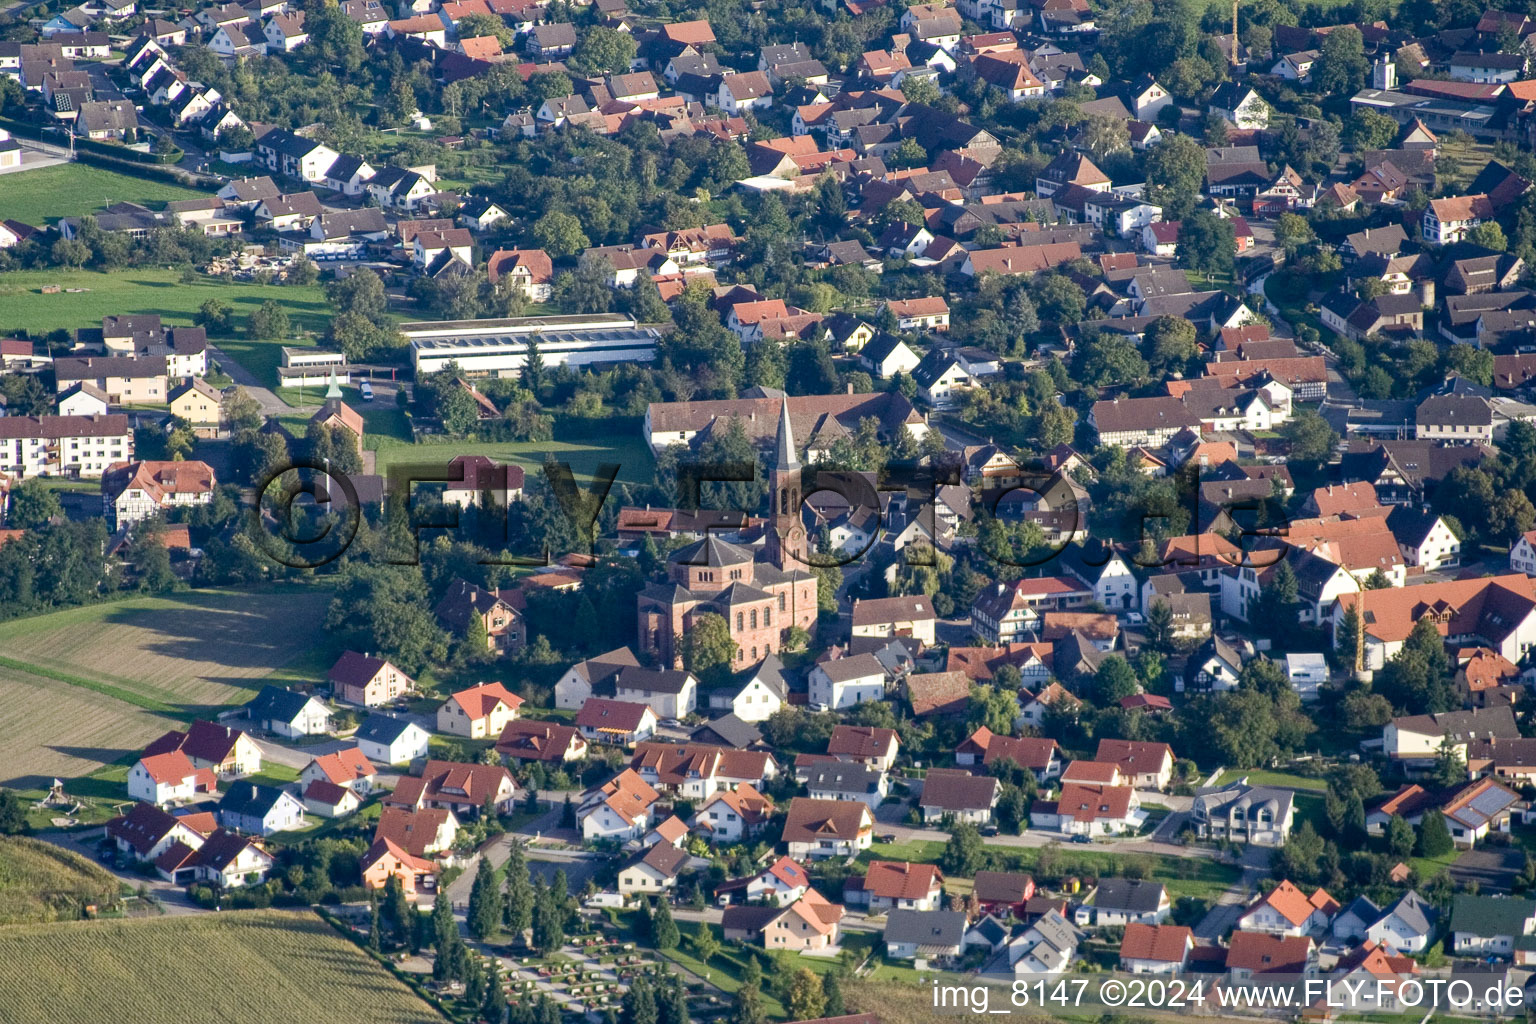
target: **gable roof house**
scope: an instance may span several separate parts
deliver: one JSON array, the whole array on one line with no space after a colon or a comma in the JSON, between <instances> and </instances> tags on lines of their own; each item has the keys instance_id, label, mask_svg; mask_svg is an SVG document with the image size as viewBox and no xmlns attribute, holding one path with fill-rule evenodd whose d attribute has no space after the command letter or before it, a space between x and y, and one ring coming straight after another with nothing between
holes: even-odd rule
<instances>
[{"instance_id":1,"label":"gable roof house","mask_svg":"<svg viewBox=\"0 0 1536 1024\"><path fill-rule=\"evenodd\" d=\"M1485 646L1517 664L1536 639L1536 594L1531 579L1523 574L1429 583L1406 588L1395 588L1340 595L1333 609L1332 626L1335 637L1349 611L1356 611L1361 631L1361 667L1376 670L1397 652L1418 621L1428 615L1449 644Z\"/></svg>"},{"instance_id":2,"label":"gable roof house","mask_svg":"<svg viewBox=\"0 0 1536 1024\"><path fill-rule=\"evenodd\" d=\"M322 781L351 789L361 795L372 793L377 772L373 765L357 746L314 757L299 774L299 785L305 788L317 781Z\"/></svg>"},{"instance_id":3,"label":"gable roof house","mask_svg":"<svg viewBox=\"0 0 1536 1024\"><path fill-rule=\"evenodd\" d=\"M1285 936L1297 936L1319 934L1326 928L1341 907L1325 890L1318 888L1309 897L1288 880L1282 880L1276 887L1250 904L1238 920L1237 927L1246 931L1264 932Z\"/></svg>"},{"instance_id":4,"label":"gable roof house","mask_svg":"<svg viewBox=\"0 0 1536 1024\"><path fill-rule=\"evenodd\" d=\"M613 779L587 794L576 811L583 838L590 842L601 839L638 840L650 826L659 794L632 769L625 769Z\"/></svg>"},{"instance_id":5,"label":"gable roof house","mask_svg":"<svg viewBox=\"0 0 1536 1024\"><path fill-rule=\"evenodd\" d=\"M220 824L227 828L262 836L302 827L305 823L305 807L298 799L284 789L245 781L238 781L231 784L220 801L218 812Z\"/></svg>"},{"instance_id":6,"label":"gable roof house","mask_svg":"<svg viewBox=\"0 0 1536 1024\"><path fill-rule=\"evenodd\" d=\"M886 910L906 910L929 911L941 908L943 876L934 865L878 860L869 863L864 878L850 877L844 885L844 902L870 907L871 913Z\"/></svg>"},{"instance_id":7,"label":"gable roof house","mask_svg":"<svg viewBox=\"0 0 1536 1024\"><path fill-rule=\"evenodd\" d=\"M574 723L585 739L594 742L632 746L654 735L658 724L658 717L648 704L592 697L583 703L575 718Z\"/></svg>"},{"instance_id":8,"label":"gable roof house","mask_svg":"<svg viewBox=\"0 0 1536 1024\"><path fill-rule=\"evenodd\" d=\"M1457 956L1511 956L1519 946L1527 945L1522 940L1536 932L1536 900L1522 898L1459 894L1454 897L1450 918L1451 948Z\"/></svg>"},{"instance_id":9,"label":"gable roof house","mask_svg":"<svg viewBox=\"0 0 1536 1024\"><path fill-rule=\"evenodd\" d=\"M205 720L198 720L191 723L186 731L171 730L145 747L145 754L149 756L177 750L189 757L195 767L211 769L220 775L242 775L260 772L262 763L261 748L244 731Z\"/></svg>"},{"instance_id":10,"label":"gable roof house","mask_svg":"<svg viewBox=\"0 0 1536 1024\"><path fill-rule=\"evenodd\" d=\"M1171 913L1171 900L1164 885L1155 881L1106 878L1100 880L1097 886L1075 911L1075 923L1080 927L1101 927L1162 924Z\"/></svg>"},{"instance_id":11,"label":"gable roof house","mask_svg":"<svg viewBox=\"0 0 1536 1024\"><path fill-rule=\"evenodd\" d=\"M349 703L370 707L387 703L401 697L415 686L415 682L386 660L346 650L329 671L327 677L336 699Z\"/></svg>"},{"instance_id":12,"label":"gable roof house","mask_svg":"<svg viewBox=\"0 0 1536 1024\"><path fill-rule=\"evenodd\" d=\"M437 714L437 731L474 739L482 739L501 736L506 724L518 717L518 709L524 702L522 698L512 693L498 682L488 682L455 692L439 708Z\"/></svg>"},{"instance_id":13,"label":"gable roof house","mask_svg":"<svg viewBox=\"0 0 1536 1024\"><path fill-rule=\"evenodd\" d=\"M865 764L887 772L894 767L900 744L895 729L856 726L839 724L835 727L826 752L837 760Z\"/></svg>"},{"instance_id":14,"label":"gable roof house","mask_svg":"<svg viewBox=\"0 0 1536 1024\"><path fill-rule=\"evenodd\" d=\"M1219 116L1239 129L1248 130L1267 128L1269 117L1269 105L1255 90L1231 81L1223 82L1215 91L1208 104L1208 112Z\"/></svg>"},{"instance_id":15,"label":"gable roof house","mask_svg":"<svg viewBox=\"0 0 1536 1024\"><path fill-rule=\"evenodd\" d=\"M1126 926L1119 951L1120 969L1135 974L1181 973L1186 967L1194 945L1192 931L1189 927L1170 925L1150 925L1132 922Z\"/></svg>"},{"instance_id":16,"label":"gable roof house","mask_svg":"<svg viewBox=\"0 0 1536 1024\"><path fill-rule=\"evenodd\" d=\"M1133 833L1139 830L1148 817L1141 809L1139 796L1131 786L1076 783L1065 783L1055 801L1037 800L1031 811L1031 824L1041 828L1053 828L1065 834L1094 836Z\"/></svg>"},{"instance_id":17,"label":"gable roof house","mask_svg":"<svg viewBox=\"0 0 1536 1024\"><path fill-rule=\"evenodd\" d=\"M1224 964L1233 983L1240 983L1260 975L1308 976L1316 968L1315 951L1312 940L1305 936L1284 937L1258 932L1235 931L1231 936Z\"/></svg>"},{"instance_id":18,"label":"gable roof house","mask_svg":"<svg viewBox=\"0 0 1536 1024\"><path fill-rule=\"evenodd\" d=\"M309 735L323 735L331 730L331 711L325 704L313 696L295 691L267 685L246 706L246 715L254 727L292 738Z\"/></svg>"},{"instance_id":19,"label":"gable roof house","mask_svg":"<svg viewBox=\"0 0 1536 1024\"><path fill-rule=\"evenodd\" d=\"M869 849L873 834L873 816L866 804L856 801L833 801L796 797L790 802L782 839L787 845L789 857L798 860L856 856L860 850Z\"/></svg>"},{"instance_id":20,"label":"gable roof house","mask_svg":"<svg viewBox=\"0 0 1536 1024\"><path fill-rule=\"evenodd\" d=\"M217 785L217 775L211 768L197 768L186 755L177 749L160 753L143 755L129 770L126 786L129 797L156 806L192 802L201 795L214 792Z\"/></svg>"},{"instance_id":21,"label":"gable roof house","mask_svg":"<svg viewBox=\"0 0 1536 1024\"><path fill-rule=\"evenodd\" d=\"M925 781L919 802L925 823L948 818L961 823L983 824L991 821L993 810L999 798L998 780L990 776L979 776L953 769L930 769Z\"/></svg>"},{"instance_id":22,"label":"gable roof house","mask_svg":"<svg viewBox=\"0 0 1536 1024\"><path fill-rule=\"evenodd\" d=\"M364 719L354 734L354 738L360 750L370 759L385 764L404 764L427 755L430 736L426 731L410 719L374 712Z\"/></svg>"},{"instance_id":23,"label":"gable roof house","mask_svg":"<svg viewBox=\"0 0 1536 1024\"><path fill-rule=\"evenodd\" d=\"M925 969L933 961L944 962L958 957L961 953L966 927L966 915L958 911L894 909L888 914L883 934L886 955L894 959L911 959L919 961L919 969Z\"/></svg>"},{"instance_id":24,"label":"gable roof house","mask_svg":"<svg viewBox=\"0 0 1536 1024\"><path fill-rule=\"evenodd\" d=\"M742 782L732 789L719 790L699 804L690 826L713 843L736 843L753 835L773 813L774 803L749 783Z\"/></svg>"},{"instance_id":25,"label":"gable roof house","mask_svg":"<svg viewBox=\"0 0 1536 1024\"><path fill-rule=\"evenodd\" d=\"M669 843L661 842L633 856L629 862L619 870L617 885L618 890L621 895L659 893L675 887L679 876L690 859L688 854Z\"/></svg>"}]
</instances>

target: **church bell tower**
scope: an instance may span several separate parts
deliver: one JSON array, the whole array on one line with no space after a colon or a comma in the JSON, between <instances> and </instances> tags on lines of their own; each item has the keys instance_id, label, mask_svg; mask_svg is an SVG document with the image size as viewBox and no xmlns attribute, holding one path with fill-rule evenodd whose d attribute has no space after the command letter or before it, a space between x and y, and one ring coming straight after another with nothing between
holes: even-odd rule
<instances>
[{"instance_id":1,"label":"church bell tower","mask_svg":"<svg viewBox=\"0 0 1536 1024\"><path fill-rule=\"evenodd\" d=\"M802 471L793 437L787 399L782 399L773 463L770 472L770 528L765 539L768 560L779 569L802 568L807 564L806 532L800 514L802 499Z\"/></svg>"}]
</instances>

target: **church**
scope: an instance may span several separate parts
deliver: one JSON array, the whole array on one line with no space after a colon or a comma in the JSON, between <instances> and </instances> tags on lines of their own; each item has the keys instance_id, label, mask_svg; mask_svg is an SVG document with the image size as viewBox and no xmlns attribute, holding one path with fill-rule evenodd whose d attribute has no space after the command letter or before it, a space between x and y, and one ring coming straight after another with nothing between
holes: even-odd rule
<instances>
[{"instance_id":1,"label":"church","mask_svg":"<svg viewBox=\"0 0 1536 1024\"><path fill-rule=\"evenodd\" d=\"M817 618L817 578L807 568L807 534L800 517L802 499L801 468L785 400L781 407L773 464L770 471L770 518L761 559L750 549L708 536L669 555L667 583L647 585L637 599L639 647L664 667L681 667L681 639L701 614L712 613L722 616L737 647L733 669L745 669L782 650L786 632L796 625L814 636Z\"/></svg>"}]
</instances>

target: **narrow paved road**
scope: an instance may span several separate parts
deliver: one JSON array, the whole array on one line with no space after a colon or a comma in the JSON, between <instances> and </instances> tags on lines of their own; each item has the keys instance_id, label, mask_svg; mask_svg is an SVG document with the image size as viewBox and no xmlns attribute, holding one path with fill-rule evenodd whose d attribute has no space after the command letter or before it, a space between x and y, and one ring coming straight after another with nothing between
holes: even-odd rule
<instances>
[{"instance_id":1,"label":"narrow paved road","mask_svg":"<svg viewBox=\"0 0 1536 1024\"><path fill-rule=\"evenodd\" d=\"M1209 848L1172 842L1182 825L1190 800L1145 790L1141 794L1144 801L1162 804L1173 811L1151 836L1142 838L1100 838L1086 848L1102 851L1153 854L1184 858L1214 859ZM1079 845L1067 842L1059 833L1031 830L1019 835L1000 835L988 837L985 842L986 846L1016 848L1040 848L1050 846L1075 847ZM897 843L917 840L947 842L951 836L942 830L909 826L896 821L877 821L877 834L894 836ZM904 815L906 809L898 804L880 808L888 814ZM883 844L876 843L872 849L877 853Z\"/></svg>"},{"instance_id":2,"label":"narrow paved road","mask_svg":"<svg viewBox=\"0 0 1536 1024\"><path fill-rule=\"evenodd\" d=\"M557 833L565 794L542 790L539 797L551 805L550 810L512 832L491 840L465 862L464 869L445 890L456 910L467 906L480 858L486 857L493 868L498 869L508 860L512 841L525 842ZM528 859L566 864L568 877L572 879L571 888L578 888L595 868L596 854L558 848L532 847L527 852Z\"/></svg>"},{"instance_id":3,"label":"narrow paved road","mask_svg":"<svg viewBox=\"0 0 1536 1024\"><path fill-rule=\"evenodd\" d=\"M243 388L261 407L263 412L271 416L287 415L299 411L282 401L271 389L267 387L239 362L216 346L210 343L207 350L210 357L235 383Z\"/></svg>"}]
</instances>

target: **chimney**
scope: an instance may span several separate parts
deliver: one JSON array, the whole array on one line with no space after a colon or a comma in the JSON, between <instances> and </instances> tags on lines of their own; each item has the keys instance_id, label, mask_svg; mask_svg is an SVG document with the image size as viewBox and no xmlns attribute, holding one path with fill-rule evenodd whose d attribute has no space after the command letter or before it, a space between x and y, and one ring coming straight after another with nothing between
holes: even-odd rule
<instances>
[{"instance_id":1,"label":"chimney","mask_svg":"<svg viewBox=\"0 0 1536 1024\"><path fill-rule=\"evenodd\" d=\"M853 383L850 381L846 383L846 394L851 395L854 393Z\"/></svg>"}]
</instances>

